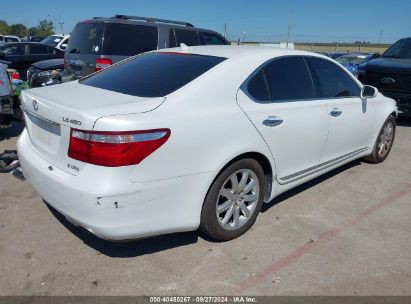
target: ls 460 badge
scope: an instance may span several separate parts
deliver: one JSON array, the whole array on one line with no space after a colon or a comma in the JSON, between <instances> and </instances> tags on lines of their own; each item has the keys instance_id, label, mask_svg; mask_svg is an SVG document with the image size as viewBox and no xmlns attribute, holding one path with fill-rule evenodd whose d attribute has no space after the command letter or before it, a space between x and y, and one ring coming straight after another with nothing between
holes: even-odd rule
<instances>
[{"instance_id":1,"label":"ls 460 badge","mask_svg":"<svg viewBox=\"0 0 411 304\"><path fill-rule=\"evenodd\" d=\"M81 121L76 120L65 117L62 118L63 122L64 122L72 124L79 126L82 124Z\"/></svg>"}]
</instances>

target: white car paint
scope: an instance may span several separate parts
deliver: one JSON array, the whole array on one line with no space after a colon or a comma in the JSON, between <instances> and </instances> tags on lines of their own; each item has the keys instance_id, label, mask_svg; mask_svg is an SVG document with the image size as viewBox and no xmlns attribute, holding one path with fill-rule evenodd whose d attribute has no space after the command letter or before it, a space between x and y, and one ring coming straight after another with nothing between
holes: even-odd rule
<instances>
[{"instance_id":1,"label":"white car paint","mask_svg":"<svg viewBox=\"0 0 411 304\"><path fill-rule=\"evenodd\" d=\"M46 39L51 37L55 39L55 42L58 42L57 45L53 46L54 47L61 50L65 51L67 47L68 41L70 37L70 35L68 34L54 34L46 38ZM52 46L51 44L50 46Z\"/></svg>"},{"instance_id":2,"label":"white car paint","mask_svg":"<svg viewBox=\"0 0 411 304\"><path fill-rule=\"evenodd\" d=\"M370 154L380 129L387 117L397 111L394 101L379 94L375 98L344 100L324 100L314 103L303 102L259 104L250 99L241 88L246 79L262 64L273 58L289 55L314 56L332 60L321 55L299 51L259 47L235 46L200 46L188 50L172 49L167 51L226 57L227 59L175 92L161 98L147 98L131 96L83 85L76 82L22 91L22 103L26 111L27 127L18 140L18 155L25 177L47 202L73 222L103 238L115 240L136 238L174 232L194 230L199 227L202 204L210 186L223 168L235 158L248 153L257 154L267 159L272 171L266 196L266 202L283 192L353 160ZM158 149L137 165L112 168L88 164L71 158L67 154L71 128L98 131L123 131L167 128L171 130L170 138ZM285 123L277 128L266 127L260 123L271 116L281 118ZM329 111L338 108L345 112L343 117L330 118ZM304 173L309 168L315 168L326 161L327 166ZM367 108L366 116L358 114L358 110L363 113L361 105ZM45 119L49 127L39 128ZM59 133L53 131L53 125L59 126ZM360 81L348 74L361 87ZM304 174L294 175L301 170ZM35 99L37 110L33 109ZM75 125L78 120L82 126Z\"/></svg>"}]
</instances>

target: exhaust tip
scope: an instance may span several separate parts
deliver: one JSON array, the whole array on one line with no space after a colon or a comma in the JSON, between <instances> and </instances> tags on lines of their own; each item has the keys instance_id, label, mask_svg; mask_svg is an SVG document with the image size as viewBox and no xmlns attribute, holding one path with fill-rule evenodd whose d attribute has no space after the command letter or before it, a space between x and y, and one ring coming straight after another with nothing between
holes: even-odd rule
<instances>
[{"instance_id":1,"label":"exhaust tip","mask_svg":"<svg viewBox=\"0 0 411 304\"><path fill-rule=\"evenodd\" d=\"M11 174L16 178L21 181L24 181L25 179L23 172L21 168L22 167L18 167L10 172L12 173Z\"/></svg>"}]
</instances>

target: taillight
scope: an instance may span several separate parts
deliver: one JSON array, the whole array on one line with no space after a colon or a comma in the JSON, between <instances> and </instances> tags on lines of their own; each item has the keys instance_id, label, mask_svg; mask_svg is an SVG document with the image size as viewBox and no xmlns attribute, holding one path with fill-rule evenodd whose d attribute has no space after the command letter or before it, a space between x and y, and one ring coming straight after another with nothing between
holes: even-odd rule
<instances>
[{"instance_id":1,"label":"taillight","mask_svg":"<svg viewBox=\"0 0 411 304\"><path fill-rule=\"evenodd\" d=\"M113 132L91 131L86 131L75 129L71 129L69 149L68 156L74 159L99 166L112 167L126 166L139 164L144 159L151 154L167 141L170 136L171 131L168 129L159 129L139 131Z\"/></svg>"},{"instance_id":2,"label":"taillight","mask_svg":"<svg viewBox=\"0 0 411 304\"><path fill-rule=\"evenodd\" d=\"M108 58L97 58L96 61L96 66L95 70L98 71L106 68L112 65L112 61Z\"/></svg>"},{"instance_id":3,"label":"taillight","mask_svg":"<svg viewBox=\"0 0 411 304\"><path fill-rule=\"evenodd\" d=\"M20 79L20 76L18 72L13 72L11 75L11 79L13 80L17 80Z\"/></svg>"}]
</instances>

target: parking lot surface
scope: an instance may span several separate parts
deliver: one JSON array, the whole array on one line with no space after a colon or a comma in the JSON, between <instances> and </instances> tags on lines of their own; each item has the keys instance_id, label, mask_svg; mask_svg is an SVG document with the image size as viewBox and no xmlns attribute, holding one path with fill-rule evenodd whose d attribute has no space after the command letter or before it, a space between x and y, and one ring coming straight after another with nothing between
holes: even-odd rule
<instances>
[{"instance_id":1,"label":"parking lot surface","mask_svg":"<svg viewBox=\"0 0 411 304\"><path fill-rule=\"evenodd\" d=\"M174 234L130 242L116 243L101 240L70 224L59 214L49 208L27 182L18 181L9 174L0 174L0 295L232 295L241 293L255 295L411 295L411 120L400 119L392 153L384 163L376 165L360 161L355 161L282 195L264 207L253 228L241 237L227 243L215 243L199 232ZM17 137L23 126L17 123L12 129L0 130L0 150L14 148Z\"/></svg>"}]
</instances>

